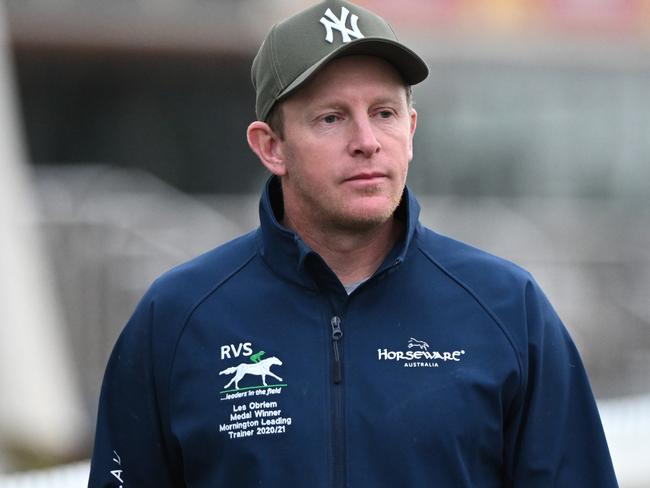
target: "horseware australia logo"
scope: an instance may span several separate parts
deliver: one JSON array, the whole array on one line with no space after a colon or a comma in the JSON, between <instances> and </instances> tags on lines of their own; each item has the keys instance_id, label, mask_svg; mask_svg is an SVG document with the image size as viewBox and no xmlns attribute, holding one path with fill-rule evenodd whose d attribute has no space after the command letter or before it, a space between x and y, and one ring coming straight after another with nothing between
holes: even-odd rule
<instances>
[{"instance_id":1,"label":"horseware australia logo","mask_svg":"<svg viewBox=\"0 0 650 488\"><path fill-rule=\"evenodd\" d=\"M244 391L248 391L249 395L258 394L265 395L275 393L267 389L278 389L287 386L281 377L271 371L271 367L283 365L282 361L278 358L274 356L263 358L267 353L263 350L253 353L252 343L246 342L247 343L231 344L221 346L221 359L232 359L240 356L247 357L248 361L240 362L238 365L229 367L219 371L219 375L234 375L225 385L221 394ZM255 377L261 377L262 384L249 385L253 381L246 376ZM267 376L275 379L278 383L267 384ZM245 386L239 386L242 380L246 381Z\"/></svg>"},{"instance_id":2,"label":"horseware australia logo","mask_svg":"<svg viewBox=\"0 0 650 488\"><path fill-rule=\"evenodd\" d=\"M443 351L429 351L430 347L427 342L411 337L407 343L408 351L397 351L386 348L377 349L379 361L392 361L403 364L403 367L423 367L438 368L440 362L446 363L449 362L460 362L466 353L465 350Z\"/></svg>"},{"instance_id":3,"label":"horseware australia logo","mask_svg":"<svg viewBox=\"0 0 650 488\"><path fill-rule=\"evenodd\" d=\"M333 43L334 39L333 29L337 29L341 34L343 43L348 43L352 40L351 36L357 39L365 38L358 27L358 16L354 14L350 15L350 12L346 7L341 7L341 15L338 19L329 7L325 12L324 16L320 18L320 23L326 28L326 35L325 40L329 43ZM346 22L349 15L351 28L346 27Z\"/></svg>"},{"instance_id":4,"label":"horseware australia logo","mask_svg":"<svg viewBox=\"0 0 650 488\"><path fill-rule=\"evenodd\" d=\"M421 349L421 350L428 351L429 347L429 344L423 341L420 341L416 339L412 338L410 338L408 344L408 348L410 349L414 347L417 347Z\"/></svg>"}]
</instances>

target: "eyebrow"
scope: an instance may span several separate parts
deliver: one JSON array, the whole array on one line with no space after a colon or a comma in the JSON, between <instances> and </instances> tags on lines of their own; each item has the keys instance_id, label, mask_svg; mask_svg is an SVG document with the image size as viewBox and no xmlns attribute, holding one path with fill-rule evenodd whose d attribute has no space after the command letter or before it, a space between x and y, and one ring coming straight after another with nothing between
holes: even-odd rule
<instances>
[{"instance_id":1,"label":"eyebrow","mask_svg":"<svg viewBox=\"0 0 650 488\"><path fill-rule=\"evenodd\" d=\"M345 108L347 104L345 100L343 99L333 97L329 100L320 101L316 101L309 110L312 111L317 111L325 109L330 109L341 110ZM387 104L392 105L398 105L401 103L401 99L391 96L380 96L371 102L369 106L374 106Z\"/></svg>"}]
</instances>

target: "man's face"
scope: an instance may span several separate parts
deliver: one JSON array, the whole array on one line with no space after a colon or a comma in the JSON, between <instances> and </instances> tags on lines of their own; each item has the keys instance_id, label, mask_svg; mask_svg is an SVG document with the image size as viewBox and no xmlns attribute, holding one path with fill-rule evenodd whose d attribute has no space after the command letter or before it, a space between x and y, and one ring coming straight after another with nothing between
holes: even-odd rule
<instances>
[{"instance_id":1,"label":"man's face","mask_svg":"<svg viewBox=\"0 0 650 488\"><path fill-rule=\"evenodd\" d=\"M391 216L399 203L405 184L408 166L412 156L412 141L416 123L416 113L407 103L406 88L397 71L386 61L370 56L349 56L332 61L305 86L283 102L284 138L279 142L285 168L282 180L285 207L289 218L327 229L364 230L385 223Z\"/></svg>"}]
</instances>

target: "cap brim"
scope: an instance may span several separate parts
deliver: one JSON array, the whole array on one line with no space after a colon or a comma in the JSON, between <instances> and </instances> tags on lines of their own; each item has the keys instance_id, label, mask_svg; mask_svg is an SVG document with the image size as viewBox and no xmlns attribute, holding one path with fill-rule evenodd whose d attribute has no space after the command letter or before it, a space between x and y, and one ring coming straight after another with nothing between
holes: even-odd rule
<instances>
[{"instance_id":1,"label":"cap brim","mask_svg":"<svg viewBox=\"0 0 650 488\"><path fill-rule=\"evenodd\" d=\"M407 84L414 85L424 80L429 75L429 70L425 62L413 51L398 42L383 38L368 37L343 45L308 68L276 96L276 102L289 95L316 74L327 63L339 57L351 55L369 55L381 58L392 64L402 76Z\"/></svg>"}]
</instances>

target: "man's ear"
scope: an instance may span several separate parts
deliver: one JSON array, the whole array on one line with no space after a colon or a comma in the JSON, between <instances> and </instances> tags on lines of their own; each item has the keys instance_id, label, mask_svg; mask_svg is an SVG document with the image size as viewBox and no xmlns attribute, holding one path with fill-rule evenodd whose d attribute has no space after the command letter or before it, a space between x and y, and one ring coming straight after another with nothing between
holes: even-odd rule
<instances>
[{"instance_id":1,"label":"man's ear","mask_svg":"<svg viewBox=\"0 0 650 488\"><path fill-rule=\"evenodd\" d=\"M417 125L417 111L412 107L409 111L410 126L409 145L408 152L409 150L409 161L413 158L413 140Z\"/></svg>"},{"instance_id":2,"label":"man's ear","mask_svg":"<svg viewBox=\"0 0 650 488\"><path fill-rule=\"evenodd\" d=\"M251 149L258 157L263 165L274 174L278 176L282 176L286 173L286 169L282 149L282 139L271 128L267 123L260 121L254 121L248 126L247 133L247 140Z\"/></svg>"}]
</instances>

